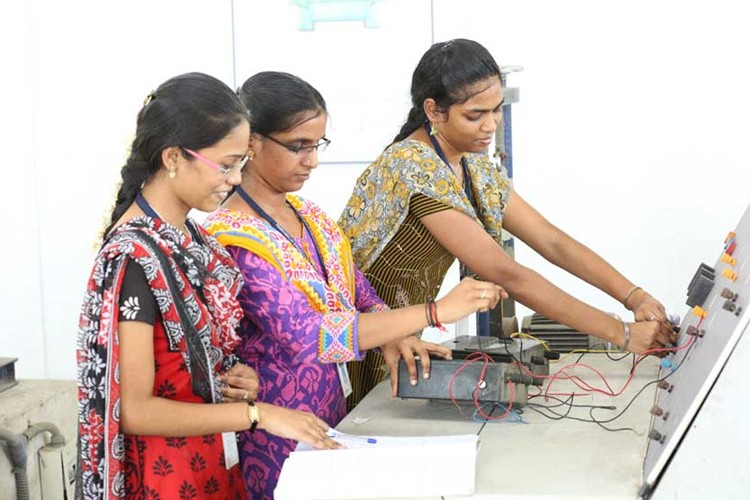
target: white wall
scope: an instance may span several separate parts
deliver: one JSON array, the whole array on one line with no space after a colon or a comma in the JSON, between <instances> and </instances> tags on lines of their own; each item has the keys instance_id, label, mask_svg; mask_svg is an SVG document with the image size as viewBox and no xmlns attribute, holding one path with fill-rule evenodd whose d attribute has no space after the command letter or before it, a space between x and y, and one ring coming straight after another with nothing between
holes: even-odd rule
<instances>
[{"instance_id":1,"label":"white wall","mask_svg":"<svg viewBox=\"0 0 750 500\"><path fill-rule=\"evenodd\" d=\"M39 267L39 225L38 194L35 188L41 176L35 161L34 149L33 74L29 62L32 58L33 47L30 32L30 12L27 4L20 1L0 4L0 67L4 68L0 80L0 143L4 166L0 191L0 212L8 225L3 234L0 249L0 357L15 357L32 360L43 367L45 342L42 327L41 285Z\"/></svg>"},{"instance_id":2,"label":"white wall","mask_svg":"<svg viewBox=\"0 0 750 500\"><path fill-rule=\"evenodd\" d=\"M438 2L436 39L463 36L468 25L477 40L485 44L502 64L521 64L525 71L511 76L509 84L520 87L521 101L513 110L515 185L519 193L549 219L604 256L634 282L643 286L676 313L683 314L687 284L701 260L713 265L723 247L723 239L739 220L750 201L750 164L746 150L750 104L750 70L744 61L750 37L740 1L583 1L501 2L494 15L477 15L491 11L498 1L468 1L460 14L458 2ZM583 300L606 310L627 313L614 300L554 267L520 244L515 257Z\"/></svg>"},{"instance_id":3,"label":"white wall","mask_svg":"<svg viewBox=\"0 0 750 500\"><path fill-rule=\"evenodd\" d=\"M0 314L3 320L0 330L0 356L19 357L15 374L20 378L74 378L77 314L99 234L114 199L116 182L135 128L135 118L145 96L165 78L187 71L204 71L229 82L232 77L231 3L227 1L178 0L103 2L92 0L11 0L0 3L2 54L4 62L0 96L7 104L2 115L6 175L1 188L2 212L11 226L5 234L0 266Z\"/></svg>"},{"instance_id":4,"label":"white wall","mask_svg":"<svg viewBox=\"0 0 750 500\"><path fill-rule=\"evenodd\" d=\"M410 72L432 37L429 0L382 0L378 6L381 28L369 31L353 23L331 23L307 33L296 32L295 8L287 2L252 0L235 1L237 74L232 62L232 0L131 0L127 2L8 0L0 3L0 60L3 64L0 94L5 176L0 188L0 210L11 225L4 235L0 265L0 356L20 357L16 372L20 378L73 378L77 314L96 239L114 195L115 183L134 129L135 116L145 95L168 76L191 70L209 72L235 87L254 71L273 68L299 73L325 93L332 116L330 160L361 163L321 165L303 192L337 217L360 170L379 153L379 143L395 135L407 111ZM553 1L433 0L434 38L471 37L487 45L502 65L520 64L525 70L510 77L509 84L520 88L521 102L513 108L515 186L520 193L553 222L594 249L676 312L683 314L685 286L700 262L714 263L726 232L733 228L748 204L747 118L750 114L750 76L745 59L750 35L737 1ZM624 313L614 300L549 265L520 244L515 257L565 289L599 308Z\"/></svg>"}]
</instances>

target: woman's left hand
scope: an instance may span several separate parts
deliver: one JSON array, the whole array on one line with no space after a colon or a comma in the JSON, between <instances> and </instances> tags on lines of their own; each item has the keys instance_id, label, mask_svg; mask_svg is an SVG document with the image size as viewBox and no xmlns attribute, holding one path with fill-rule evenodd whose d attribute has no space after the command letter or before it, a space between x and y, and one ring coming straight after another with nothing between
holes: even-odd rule
<instances>
[{"instance_id":1,"label":"woman's left hand","mask_svg":"<svg viewBox=\"0 0 750 500\"><path fill-rule=\"evenodd\" d=\"M639 301L634 306L633 312L636 322L650 321L654 321L658 322L660 330L669 337L671 343L675 343L678 339L678 330L667 315L663 305L649 294L643 291L642 297L638 297Z\"/></svg>"},{"instance_id":2,"label":"woman's left hand","mask_svg":"<svg viewBox=\"0 0 750 500\"><path fill-rule=\"evenodd\" d=\"M390 373L393 398L397 396L398 382L398 372L399 360L403 358L408 370L411 385L416 385L418 381L415 355L420 358L422 370L422 376L429 379L430 367L430 357L438 357L446 359L451 359L452 351L446 347L436 344L418 339L415 335L410 336L381 346L381 351L383 355Z\"/></svg>"},{"instance_id":3,"label":"woman's left hand","mask_svg":"<svg viewBox=\"0 0 750 500\"><path fill-rule=\"evenodd\" d=\"M632 309L636 321L655 321L669 323L669 320L667 316L663 305L649 294L645 292L643 292L640 297L636 297L640 300L634 304Z\"/></svg>"},{"instance_id":4,"label":"woman's left hand","mask_svg":"<svg viewBox=\"0 0 750 500\"><path fill-rule=\"evenodd\" d=\"M255 370L241 363L237 363L226 372L218 376L219 380L226 385L221 388L221 392L224 396L226 402L255 401L257 397L259 384L259 377Z\"/></svg>"}]
</instances>

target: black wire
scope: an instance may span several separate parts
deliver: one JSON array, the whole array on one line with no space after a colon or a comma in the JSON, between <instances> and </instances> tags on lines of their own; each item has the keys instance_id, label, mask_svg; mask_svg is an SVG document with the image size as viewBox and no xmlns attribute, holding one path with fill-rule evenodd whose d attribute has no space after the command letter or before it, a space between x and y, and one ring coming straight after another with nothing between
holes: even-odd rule
<instances>
[{"instance_id":1,"label":"black wire","mask_svg":"<svg viewBox=\"0 0 750 500\"><path fill-rule=\"evenodd\" d=\"M615 410L617 407L610 405L603 405L581 404L573 404L572 401L568 404L567 399L572 399L570 395L565 401L555 396L549 396L548 394L547 398L554 400L558 402L558 404L552 405L543 404L539 403L527 403L527 406L534 406L544 408L555 408L564 405L569 405L578 408L597 408L602 409Z\"/></svg>"},{"instance_id":2,"label":"black wire","mask_svg":"<svg viewBox=\"0 0 750 500\"><path fill-rule=\"evenodd\" d=\"M581 405L573 403L575 395L570 395L565 400L552 396L548 396L548 398L553 399L559 402L559 404L551 406L534 403L526 404L529 408L546 417L552 420L557 420L568 419L591 423L593 421L569 415L574 407L592 408L592 407L604 409L610 408L615 409L609 406L589 405ZM567 411L563 414L556 412L551 409L563 405L567 406ZM555 416L551 416L545 413L541 409L548 411Z\"/></svg>"},{"instance_id":3,"label":"black wire","mask_svg":"<svg viewBox=\"0 0 750 500\"><path fill-rule=\"evenodd\" d=\"M580 362L586 354L590 354L590 351L591 347L588 348L578 356L578 358L575 362L576 364Z\"/></svg>"},{"instance_id":4,"label":"black wire","mask_svg":"<svg viewBox=\"0 0 750 500\"><path fill-rule=\"evenodd\" d=\"M519 377L523 377L523 371L521 367L523 363L517 359L510 351L508 346L508 342L503 342L506 353L510 357L512 362L509 367L517 367ZM519 337L519 353L522 359L523 347L522 342ZM512 343L515 343L516 338L509 337Z\"/></svg>"},{"instance_id":5,"label":"black wire","mask_svg":"<svg viewBox=\"0 0 750 500\"><path fill-rule=\"evenodd\" d=\"M593 415L593 410L597 408L590 408L590 415L594 422L596 423L606 430L611 430L602 425L611 422L622 416L642 393L648 387L653 384L657 384L669 378L680 368L687 358L691 349L697 344L693 342L688 349L680 362L672 371L662 378L646 383L633 397L620 413L610 419L604 420L597 420Z\"/></svg>"},{"instance_id":6,"label":"black wire","mask_svg":"<svg viewBox=\"0 0 750 500\"><path fill-rule=\"evenodd\" d=\"M484 405L490 404L492 405L488 413L488 416L492 417L495 410L504 407L501 411L505 412L508 406L506 404L498 402L485 402ZM522 407L514 406L508 413L508 417L512 417L513 411L520 416L524 414ZM483 427L487 424L491 420L484 420ZM480 409L483 406L483 405L480 405Z\"/></svg>"},{"instance_id":7,"label":"black wire","mask_svg":"<svg viewBox=\"0 0 750 500\"><path fill-rule=\"evenodd\" d=\"M545 397L558 401L560 404L552 406L543 405L529 402L526 406L535 411L543 416L552 420L558 420L567 419L590 423L595 423L605 430L610 432L631 431L640 435L635 429L630 427L616 428L610 428L603 425L621 417L632 405L635 401L643 392L647 388L651 385L656 384L667 379L679 369L687 358L690 351L695 344L693 344L688 349L680 363L669 373L665 376L661 378L647 383L635 394L624 408L616 415L610 419L602 420L598 420L593 414L595 409L604 409L613 410L617 407L598 405L573 405L574 394L570 396L565 400L552 396ZM588 407L590 418L589 420L569 415L573 407ZM567 405L568 409L564 414L557 413L550 408ZM645 357L638 360L634 357L631 373ZM540 408L550 412L553 416L544 413ZM631 354L629 354L618 359L622 360Z\"/></svg>"},{"instance_id":8,"label":"black wire","mask_svg":"<svg viewBox=\"0 0 750 500\"><path fill-rule=\"evenodd\" d=\"M552 413L556 416L551 416L547 414L538 408L530 406L529 407L530 409L551 420L561 420L569 417L566 416L568 415L560 415L550 410L550 413Z\"/></svg>"},{"instance_id":9,"label":"black wire","mask_svg":"<svg viewBox=\"0 0 750 500\"><path fill-rule=\"evenodd\" d=\"M532 403L528 403L527 406L544 416L553 420L560 420L566 418L577 419L568 415L572 410L573 407L589 407L592 405L577 405L573 404L573 395L569 396L569 403L554 396L544 396L548 399L553 399L561 403L560 404L551 406ZM568 409L564 416L550 410L550 408L554 408L568 404ZM582 352L574 364L579 364L584 355L590 354L590 350L598 345L604 345L602 344L595 344ZM532 407L536 406L547 409L557 417L552 417L545 414L537 408Z\"/></svg>"},{"instance_id":10,"label":"black wire","mask_svg":"<svg viewBox=\"0 0 750 500\"><path fill-rule=\"evenodd\" d=\"M613 357L610 351L610 349L607 349L605 345L601 344L605 349L606 351L606 355L610 360L615 361L617 362L625 359L629 356L631 356L631 355L635 357L634 353L625 352L622 356L617 357Z\"/></svg>"},{"instance_id":11,"label":"black wire","mask_svg":"<svg viewBox=\"0 0 750 500\"><path fill-rule=\"evenodd\" d=\"M586 423L598 423L594 418L588 419L569 415L573 407L589 407L591 412L595 409L612 409L616 408L611 406L589 405L575 405L572 403L573 395L568 397L569 403L558 398L552 397L550 395L550 398L560 401L568 406L568 410L563 414L558 413L550 409L551 406L532 404L528 404L527 406L541 415L552 420L560 420L565 419L583 422ZM634 428L626 428L612 429L601 426L606 430L612 432L631 431L637 434ZM543 408L556 416L550 416L539 408Z\"/></svg>"}]
</instances>

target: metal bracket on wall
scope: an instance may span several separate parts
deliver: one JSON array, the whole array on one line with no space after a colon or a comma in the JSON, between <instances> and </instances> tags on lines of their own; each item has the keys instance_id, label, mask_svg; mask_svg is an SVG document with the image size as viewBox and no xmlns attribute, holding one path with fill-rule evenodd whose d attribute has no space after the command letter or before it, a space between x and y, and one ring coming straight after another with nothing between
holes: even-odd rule
<instances>
[{"instance_id":1,"label":"metal bracket on wall","mask_svg":"<svg viewBox=\"0 0 750 500\"><path fill-rule=\"evenodd\" d=\"M14 365L18 358L0 358L0 392L1 392L14 386L18 383L15 377L15 369Z\"/></svg>"}]
</instances>

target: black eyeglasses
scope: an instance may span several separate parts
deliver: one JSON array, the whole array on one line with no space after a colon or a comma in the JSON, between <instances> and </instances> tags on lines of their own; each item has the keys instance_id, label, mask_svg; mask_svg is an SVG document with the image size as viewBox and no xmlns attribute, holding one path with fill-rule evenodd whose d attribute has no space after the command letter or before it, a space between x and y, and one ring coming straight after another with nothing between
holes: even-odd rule
<instances>
[{"instance_id":1,"label":"black eyeglasses","mask_svg":"<svg viewBox=\"0 0 750 500\"><path fill-rule=\"evenodd\" d=\"M331 142L330 140L324 137L316 144L307 146L301 146L284 143L269 135L265 135L263 136L293 153L299 155L310 156L315 151L322 154Z\"/></svg>"}]
</instances>

